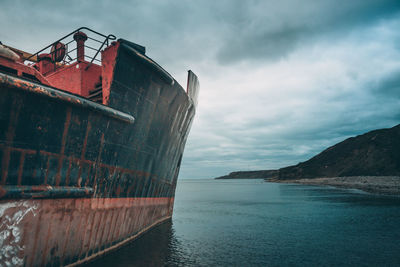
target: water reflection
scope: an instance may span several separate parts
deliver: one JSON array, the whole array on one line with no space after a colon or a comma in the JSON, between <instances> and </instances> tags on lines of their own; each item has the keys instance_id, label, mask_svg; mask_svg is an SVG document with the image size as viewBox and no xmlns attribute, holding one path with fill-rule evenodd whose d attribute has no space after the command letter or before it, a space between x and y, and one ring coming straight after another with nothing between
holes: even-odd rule
<instances>
[{"instance_id":1,"label":"water reflection","mask_svg":"<svg viewBox=\"0 0 400 267\"><path fill-rule=\"evenodd\" d=\"M397 207L400 206L400 196L395 196L374 194L355 189L351 189L337 188L329 186L300 185L300 184L277 184L281 195L288 199L301 199L305 201L320 202L322 201L330 203L343 203L353 205L366 206L364 205L381 206L393 206Z\"/></svg>"},{"instance_id":2,"label":"water reflection","mask_svg":"<svg viewBox=\"0 0 400 267\"><path fill-rule=\"evenodd\" d=\"M168 220L154 228L133 242L115 252L108 255L86 265L84 266L112 266L116 267L121 266L166 266L170 261L178 262L182 255L179 255L179 251L175 248L179 247L177 239L174 236L174 231L172 225L172 221Z\"/></svg>"}]
</instances>

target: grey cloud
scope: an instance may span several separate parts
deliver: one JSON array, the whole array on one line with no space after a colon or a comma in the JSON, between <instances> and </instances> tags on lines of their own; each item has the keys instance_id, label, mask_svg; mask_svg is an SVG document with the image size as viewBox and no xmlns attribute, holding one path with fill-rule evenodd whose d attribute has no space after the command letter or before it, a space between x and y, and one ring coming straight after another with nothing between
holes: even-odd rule
<instances>
[{"instance_id":1,"label":"grey cloud","mask_svg":"<svg viewBox=\"0 0 400 267\"><path fill-rule=\"evenodd\" d=\"M389 98L394 97L392 98L400 99L400 69L398 72L394 72L389 74L388 77L385 77L376 83L376 85L372 87L372 92L378 97Z\"/></svg>"},{"instance_id":2,"label":"grey cloud","mask_svg":"<svg viewBox=\"0 0 400 267\"><path fill-rule=\"evenodd\" d=\"M295 48L303 35L306 34L307 30L303 28L286 27L270 33L253 33L247 32L231 41L228 43L224 44L218 53L218 59L221 64L228 64L244 58L251 59L263 59L274 60L279 59L286 55Z\"/></svg>"},{"instance_id":3,"label":"grey cloud","mask_svg":"<svg viewBox=\"0 0 400 267\"><path fill-rule=\"evenodd\" d=\"M293 0L274 5L269 2L259 3L258 8L265 11L265 13L252 14L250 11L247 15L251 19L245 23L239 23L231 28L236 28L225 36L225 41L217 53L217 58L221 64L227 64L245 60L276 60L285 57L300 45L310 45L315 39L322 38L334 39L338 37L336 33L350 32L355 28L395 14L400 11L400 2L388 0L384 1L364 0L359 0L346 2L328 1L299 1ZM293 8L292 12L287 12L289 8ZM276 14L271 18L271 12Z\"/></svg>"},{"instance_id":4,"label":"grey cloud","mask_svg":"<svg viewBox=\"0 0 400 267\"><path fill-rule=\"evenodd\" d=\"M308 159L330 146L335 144L349 137L364 133L370 130L394 126L400 122L400 110L398 106L398 91L393 90L397 95L394 100L392 95L388 93L387 88L398 88L400 82L397 78L399 73L395 70L379 78L371 77L371 81L378 79L378 83L366 82L370 87L358 87L352 88L352 94L345 93L346 97L336 99L344 109L340 110L324 108L322 102L320 107L316 106L315 110L320 113L315 119L308 117L296 122L292 116L278 116L273 119L262 119L252 120L242 124L230 125L218 123L218 119L207 120L214 127L215 132L223 136L227 146L221 146L221 142L212 139L189 141L185 159L182 169L182 177L194 177L203 178L219 176L237 170L273 169L295 164ZM273 128L277 125L281 126L278 130L274 130L265 135L266 130ZM210 146L214 147L212 151L202 151L202 149ZM205 172L191 172L198 167ZM379 99L374 97L379 91ZM332 101L326 98L327 103ZM192 144L197 144L196 149ZM318 96L314 96L318 102ZM281 113L285 114L284 108Z\"/></svg>"}]
</instances>

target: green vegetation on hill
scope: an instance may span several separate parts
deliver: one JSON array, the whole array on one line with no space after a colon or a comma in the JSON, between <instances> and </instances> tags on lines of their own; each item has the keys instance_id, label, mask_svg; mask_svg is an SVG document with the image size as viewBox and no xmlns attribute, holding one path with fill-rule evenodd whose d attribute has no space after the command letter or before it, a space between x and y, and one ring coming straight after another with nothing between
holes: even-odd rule
<instances>
[{"instance_id":1,"label":"green vegetation on hill","mask_svg":"<svg viewBox=\"0 0 400 267\"><path fill-rule=\"evenodd\" d=\"M228 175L216 178L220 179L251 178L288 179L312 178L327 177L364 176L400 176L400 125L391 128L375 130L358 136L349 138L337 144L332 146L310 159L293 166L282 168L278 170L245 171L233 172Z\"/></svg>"}]
</instances>

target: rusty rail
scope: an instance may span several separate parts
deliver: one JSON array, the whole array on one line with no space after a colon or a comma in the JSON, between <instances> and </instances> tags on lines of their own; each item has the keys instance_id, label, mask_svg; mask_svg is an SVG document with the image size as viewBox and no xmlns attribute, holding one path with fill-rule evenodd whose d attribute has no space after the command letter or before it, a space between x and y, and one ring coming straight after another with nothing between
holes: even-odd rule
<instances>
[{"instance_id":1,"label":"rusty rail","mask_svg":"<svg viewBox=\"0 0 400 267\"><path fill-rule=\"evenodd\" d=\"M15 77L13 77L0 73L0 84L4 84L15 88L48 97L59 101L66 102L74 105L78 105L82 107L90 109L105 115L122 121L130 124L134 123L135 119L132 115L125 113L107 106L102 105L81 97L56 89L26 81Z\"/></svg>"},{"instance_id":2,"label":"rusty rail","mask_svg":"<svg viewBox=\"0 0 400 267\"><path fill-rule=\"evenodd\" d=\"M96 58L101 50L104 46L104 45L108 46L110 41L116 40L116 36L112 34L106 35L102 34L87 27L81 27L64 36L42 49L35 53L25 59L29 61L33 59L33 58L37 58L39 54L50 48L54 45L73 35L78 32L83 30L88 31L104 38L104 41L100 41L94 38L90 37L87 37L90 39L99 43L101 43L100 47L97 49L88 46L84 46L96 51L95 56L91 57L92 56L84 55L87 57L91 59L89 66L93 63L94 59L98 61ZM69 51L68 52L68 48L67 48L66 55L69 59L68 63L75 60L77 59L72 57L69 54L75 50L76 50L76 48ZM67 46L73 41L70 41L66 43ZM55 54L58 51L54 51Z\"/></svg>"}]
</instances>

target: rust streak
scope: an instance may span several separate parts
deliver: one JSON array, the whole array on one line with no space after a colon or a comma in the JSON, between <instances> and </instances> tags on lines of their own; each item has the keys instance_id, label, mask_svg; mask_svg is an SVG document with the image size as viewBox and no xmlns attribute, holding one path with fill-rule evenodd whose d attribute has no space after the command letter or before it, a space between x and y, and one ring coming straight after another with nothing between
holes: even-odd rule
<instances>
[{"instance_id":1,"label":"rust streak","mask_svg":"<svg viewBox=\"0 0 400 267\"><path fill-rule=\"evenodd\" d=\"M85 137L84 140L81 154L81 158L80 159L82 163L85 159L85 157L87 145L88 136L91 129L91 125L89 119L90 121L90 117L89 117L86 129ZM80 182L82 178L81 179L82 171L83 166L80 163L79 168L77 183L77 186L81 186ZM90 171L90 164L89 167L88 174ZM89 160L88 164L92 163ZM84 183L87 184L87 181Z\"/></svg>"},{"instance_id":2,"label":"rust streak","mask_svg":"<svg viewBox=\"0 0 400 267\"><path fill-rule=\"evenodd\" d=\"M81 155L81 159L84 160L85 158L85 156L87 145L88 136L91 129L91 125L90 121L88 121L87 126L85 137L84 141Z\"/></svg>"},{"instance_id":3,"label":"rust streak","mask_svg":"<svg viewBox=\"0 0 400 267\"><path fill-rule=\"evenodd\" d=\"M122 226L123 225L118 222L120 221L122 214L123 216L124 209L122 206L117 213L116 219L115 217L114 222L114 226L111 230L108 237L110 245L112 242L116 241L116 237L115 236L116 230L121 228Z\"/></svg>"},{"instance_id":4,"label":"rust streak","mask_svg":"<svg viewBox=\"0 0 400 267\"><path fill-rule=\"evenodd\" d=\"M99 164L100 166L101 157L104 145L104 133L102 133L100 141L100 148L98 156L96 161L96 165ZM95 175L93 183L93 186L96 186L97 179L98 173L98 169L101 169L96 167Z\"/></svg>"},{"instance_id":5,"label":"rust streak","mask_svg":"<svg viewBox=\"0 0 400 267\"><path fill-rule=\"evenodd\" d=\"M67 185L68 187L70 178L72 163L72 157L69 157L69 163L68 167L65 181L65 185Z\"/></svg>"},{"instance_id":6,"label":"rust streak","mask_svg":"<svg viewBox=\"0 0 400 267\"><path fill-rule=\"evenodd\" d=\"M20 112L21 104L21 100L17 98L14 98L13 103L13 107L11 110L9 119L9 123L6 135L6 144L4 149L3 152L1 168L2 172L1 184L5 186L7 180L8 172L10 157L10 146L12 146L15 134L15 129L18 122L19 110Z\"/></svg>"},{"instance_id":7,"label":"rust streak","mask_svg":"<svg viewBox=\"0 0 400 267\"><path fill-rule=\"evenodd\" d=\"M114 171L119 172L122 174L124 173L133 175L142 176L146 177L146 179L150 179L154 181L161 182L169 185L173 185L174 183L164 178L158 178L158 176L157 175L142 171L137 170L133 170L116 166L114 166L102 163L98 163L98 159L97 161L92 161L90 160L77 158L70 156L69 159L74 162L80 164L82 163L91 164L94 166L102 167L107 169L110 171ZM13 151L13 150L21 152L23 151L27 154L35 154L36 150L18 148L10 147L10 150ZM42 155L52 156L53 157L58 158L61 156L59 153L55 153L42 150L38 151ZM0 148L4 149L3 145L0 145ZM104 139L103 142L104 144Z\"/></svg>"},{"instance_id":8,"label":"rust streak","mask_svg":"<svg viewBox=\"0 0 400 267\"><path fill-rule=\"evenodd\" d=\"M40 154L50 156L57 157L61 156L57 153L49 152L44 150L40 150L39 152Z\"/></svg>"},{"instance_id":9,"label":"rust streak","mask_svg":"<svg viewBox=\"0 0 400 267\"><path fill-rule=\"evenodd\" d=\"M109 237L111 230L112 232L113 222L116 214L118 214L119 210L116 208L109 208L109 215L107 219L108 222L106 226L107 227L103 233L101 240L101 244L106 244L104 245L108 246L108 242L107 241Z\"/></svg>"},{"instance_id":10,"label":"rust streak","mask_svg":"<svg viewBox=\"0 0 400 267\"><path fill-rule=\"evenodd\" d=\"M41 266L45 266L46 260L46 258L48 255L49 240L51 236L51 228L52 224L50 220L49 224L48 229L46 236L44 249L42 253L42 261Z\"/></svg>"},{"instance_id":11,"label":"rust streak","mask_svg":"<svg viewBox=\"0 0 400 267\"><path fill-rule=\"evenodd\" d=\"M50 157L48 157L46 168L46 172L43 184L46 185L47 185L48 176L50 167Z\"/></svg>"},{"instance_id":12,"label":"rust streak","mask_svg":"<svg viewBox=\"0 0 400 267\"><path fill-rule=\"evenodd\" d=\"M133 209L132 205L130 205L127 211L127 216L128 220L124 223L125 232L124 230L126 236L129 236L131 227L133 223ZM130 200L129 203L130 204L134 201Z\"/></svg>"},{"instance_id":13,"label":"rust streak","mask_svg":"<svg viewBox=\"0 0 400 267\"><path fill-rule=\"evenodd\" d=\"M102 134L100 142L100 148L99 153L97 159L93 161L85 159L77 158L70 156L68 157L69 163L68 167L65 181L65 185L69 185L70 177L71 173L72 163L76 163L83 167L83 164L87 164L88 170L87 178L94 174L94 179L91 184L95 187L96 186L97 178L100 174L102 168L108 170L111 176L115 177L116 176L121 177L125 174L136 176L142 180L139 185L136 189L141 190L143 186L143 182L147 182L150 180L157 183L160 183L168 187L174 186L174 182L171 182L164 178L159 177L155 174L150 173L139 170L134 170L106 164L101 162L101 157L105 142L104 138L104 134ZM45 181L47 184L49 172L50 160L57 158L59 160L64 160L67 156L57 153L49 152L44 150L36 151L37 150L18 148L5 146L4 144L0 144L0 150L3 150L3 156L5 151L16 151L27 154L34 154L38 153L42 155L48 156L46 174ZM87 185L91 182L88 178L84 184ZM37 172L34 169L33 172ZM129 188L127 192L130 192Z\"/></svg>"},{"instance_id":14,"label":"rust streak","mask_svg":"<svg viewBox=\"0 0 400 267\"><path fill-rule=\"evenodd\" d=\"M102 232L101 236L99 240L100 241L100 245L104 244L104 245L108 246L107 240L110 232L112 229L113 218L115 217L115 213L117 212L119 212L114 209L107 209L107 214L105 226ZM99 248L101 251L101 246Z\"/></svg>"},{"instance_id":15,"label":"rust streak","mask_svg":"<svg viewBox=\"0 0 400 267\"><path fill-rule=\"evenodd\" d=\"M57 172L56 177L56 182L55 184L57 187L60 183L61 177L61 170L63 162L65 150L65 147L68 133L69 127L71 120L71 107L68 107L66 114L66 118L65 120L63 134L62 138L60 154L59 155Z\"/></svg>"},{"instance_id":16,"label":"rust streak","mask_svg":"<svg viewBox=\"0 0 400 267\"><path fill-rule=\"evenodd\" d=\"M69 242L70 234L70 230L72 222L72 215L68 215L71 216L70 219L69 223L67 223L67 227L65 231L65 238L66 238L63 245L62 255L61 257L60 264L63 265L64 263L65 256L67 251L67 246ZM66 220L68 219L63 219Z\"/></svg>"},{"instance_id":17,"label":"rust streak","mask_svg":"<svg viewBox=\"0 0 400 267\"><path fill-rule=\"evenodd\" d=\"M115 239L119 239L119 238L122 234L126 234L125 233L124 229L126 228L125 221L126 223L126 218L128 211L128 209L126 205L125 204L123 216L122 219L122 221L121 226L123 227L118 227L118 228ZM123 230L121 235L121 229Z\"/></svg>"},{"instance_id":18,"label":"rust streak","mask_svg":"<svg viewBox=\"0 0 400 267\"><path fill-rule=\"evenodd\" d=\"M121 211L117 212L116 216L113 221L112 221L110 226L110 230L109 232L106 240L107 244L111 244L115 239L115 233L118 228L120 228L118 223L121 216ZM113 228L112 226L113 224Z\"/></svg>"},{"instance_id":19,"label":"rust streak","mask_svg":"<svg viewBox=\"0 0 400 267\"><path fill-rule=\"evenodd\" d=\"M88 168L88 172L85 184L85 186L88 186L90 179L90 175L92 170L93 164L90 164Z\"/></svg>"},{"instance_id":20,"label":"rust streak","mask_svg":"<svg viewBox=\"0 0 400 267\"><path fill-rule=\"evenodd\" d=\"M80 257L80 252L83 245L83 243L84 239L81 239L81 236L78 237L79 242L80 243L75 245L80 245L79 252L79 254L77 254L78 258ZM83 225L84 217L88 217L86 216L80 216L80 219L78 225L80 227L84 226ZM80 205L82 210L87 210L85 206L85 201L83 200L84 201L80 201Z\"/></svg>"},{"instance_id":21,"label":"rust streak","mask_svg":"<svg viewBox=\"0 0 400 267\"><path fill-rule=\"evenodd\" d=\"M138 218L141 214L140 215L141 209L139 206L136 208L132 208L131 206L132 220L132 221L128 232L131 233L133 232L137 225L138 219Z\"/></svg>"},{"instance_id":22,"label":"rust streak","mask_svg":"<svg viewBox=\"0 0 400 267\"><path fill-rule=\"evenodd\" d=\"M79 164L80 162L78 164L79 168L78 175L77 179L76 186L81 187L81 182L82 178L81 177L83 165L81 164Z\"/></svg>"},{"instance_id":23,"label":"rust streak","mask_svg":"<svg viewBox=\"0 0 400 267\"><path fill-rule=\"evenodd\" d=\"M37 151L35 150L30 149L18 148L14 147L10 147L10 150L15 151L21 152L22 154L22 152L26 154L36 154Z\"/></svg>"},{"instance_id":24,"label":"rust streak","mask_svg":"<svg viewBox=\"0 0 400 267\"><path fill-rule=\"evenodd\" d=\"M35 231L34 243L31 255L30 256L31 261L30 262L27 266L33 266L34 264L35 256L37 255L36 250L37 250L37 246L39 238L40 229L41 225L41 220L43 212L41 209L39 212L39 218L38 218L36 226Z\"/></svg>"},{"instance_id":25,"label":"rust streak","mask_svg":"<svg viewBox=\"0 0 400 267\"><path fill-rule=\"evenodd\" d=\"M80 248L78 256L79 258L83 258L82 257L85 253L84 247L86 242L87 232L88 223L89 219L91 213L89 212L85 214L85 223L83 224L84 226L84 232L82 240L80 244Z\"/></svg>"},{"instance_id":26,"label":"rust streak","mask_svg":"<svg viewBox=\"0 0 400 267\"><path fill-rule=\"evenodd\" d=\"M104 209L99 211L100 215L99 222L97 225L97 228L96 233L94 237L93 250L93 252L97 252L97 251L99 244L99 234L100 234L104 231L105 223L104 216L105 218L107 212ZM101 200L104 202L105 200L106 199ZM104 205L103 203L102 205Z\"/></svg>"},{"instance_id":27,"label":"rust streak","mask_svg":"<svg viewBox=\"0 0 400 267\"><path fill-rule=\"evenodd\" d=\"M32 179L36 177L36 168L35 168L32 173Z\"/></svg>"},{"instance_id":28,"label":"rust streak","mask_svg":"<svg viewBox=\"0 0 400 267\"><path fill-rule=\"evenodd\" d=\"M98 213L97 211L93 211L92 213L92 217L93 219L90 225L90 233L88 239L88 243L86 251L86 255L85 258L89 256L90 256L89 251L91 250L92 240L93 238L93 234L95 230L96 222L96 218ZM98 199L94 200L98 202L100 200Z\"/></svg>"}]
</instances>

